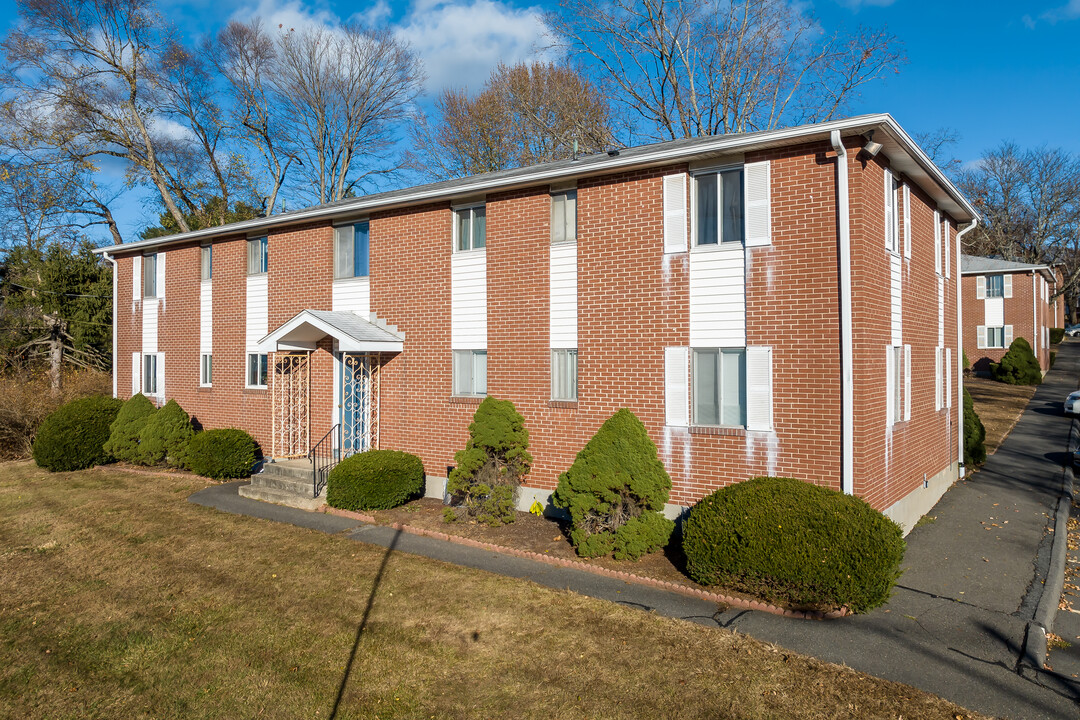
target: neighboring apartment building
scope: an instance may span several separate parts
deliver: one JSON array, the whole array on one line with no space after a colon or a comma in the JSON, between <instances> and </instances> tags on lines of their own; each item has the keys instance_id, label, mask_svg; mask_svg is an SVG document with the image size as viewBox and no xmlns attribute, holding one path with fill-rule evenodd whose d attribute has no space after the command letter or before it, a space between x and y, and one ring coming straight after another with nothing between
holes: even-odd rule
<instances>
[{"instance_id":1,"label":"neighboring apartment building","mask_svg":"<svg viewBox=\"0 0 1080 720\"><path fill-rule=\"evenodd\" d=\"M961 263L963 281L962 294L965 322L963 345L972 369L979 374L989 373L991 363L999 362L1015 338L1022 337L1030 343L1044 373L1050 368L1050 328L1064 328L1064 297L1055 295L1063 284L1061 267L1020 263L985 257L963 255Z\"/></svg>"},{"instance_id":2,"label":"neighboring apartment building","mask_svg":"<svg viewBox=\"0 0 1080 720\"><path fill-rule=\"evenodd\" d=\"M115 389L122 398L140 390L162 401L173 397L205 427L242 426L274 457L303 456L338 423L346 451L377 447L407 450L423 458L430 494L438 495L477 405L487 393L513 401L526 420L535 462L520 504L546 499L578 452L608 416L626 406L643 420L673 481L672 513L721 487L763 474L790 476L859 495L909 528L959 475L962 444L959 332L959 232L976 212L889 115L876 115L780 130L680 140L395 191L213 228L101 249L116 264Z\"/></svg>"}]
</instances>

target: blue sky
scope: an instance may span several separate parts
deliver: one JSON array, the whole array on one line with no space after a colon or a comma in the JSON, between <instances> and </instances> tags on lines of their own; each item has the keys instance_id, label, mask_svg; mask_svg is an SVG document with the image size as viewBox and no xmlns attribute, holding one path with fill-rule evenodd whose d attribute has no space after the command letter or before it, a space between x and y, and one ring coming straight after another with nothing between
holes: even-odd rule
<instances>
[{"instance_id":1,"label":"blue sky","mask_svg":"<svg viewBox=\"0 0 1080 720\"><path fill-rule=\"evenodd\" d=\"M975 162L982 152L1008 139L1029 147L1046 145L1080 153L1080 60L1076 59L1080 29L1080 0L1016 3L993 0L966 2L906 0L817 0L801 3L812 8L825 30L885 25L905 43L908 62L898 73L867 88L851 107L851 114L890 112L912 135L947 126L961 135L951 153L965 163ZM214 31L230 18L246 19L257 13L271 24L294 25L305 21L361 18L372 24L391 24L426 61L430 94L448 85L480 87L493 66L501 60L510 63L535 57L543 43L541 16L553 3L516 0L379 0L362 3L325 0L157 0L162 11L190 40ZM138 193L131 193L117 213L128 239L153 216ZM0 0L0 17L14 18L17 10L13 0Z\"/></svg>"}]
</instances>

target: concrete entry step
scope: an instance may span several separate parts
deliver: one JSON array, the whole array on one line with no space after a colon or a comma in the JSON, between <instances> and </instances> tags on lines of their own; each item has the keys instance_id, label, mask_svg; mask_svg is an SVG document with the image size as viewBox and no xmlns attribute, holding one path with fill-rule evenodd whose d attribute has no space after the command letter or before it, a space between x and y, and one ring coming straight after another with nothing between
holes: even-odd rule
<instances>
[{"instance_id":1,"label":"concrete entry step","mask_svg":"<svg viewBox=\"0 0 1080 720\"><path fill-rule=\"evenodd\" d=\"M316 510L325 504L325 494L313 499L310 494L310 485L307 493L299 494L289 491L256 484L256 475L252 480L252 485L238 487L238 494L242 497L307 510Z\"/></svg>"},{"instance_id":2,"label":"concrete entry step","mask_svg":"<svg viewBox=\"0 0 1080 720\"><path fill-rule=\"evenodd\" d=\"M303 459L284 459L271 462L264 462L261 475L283 477L311 480L312 476L312 464L310 460L301 458Z\"/></svg>"}]
</instances>

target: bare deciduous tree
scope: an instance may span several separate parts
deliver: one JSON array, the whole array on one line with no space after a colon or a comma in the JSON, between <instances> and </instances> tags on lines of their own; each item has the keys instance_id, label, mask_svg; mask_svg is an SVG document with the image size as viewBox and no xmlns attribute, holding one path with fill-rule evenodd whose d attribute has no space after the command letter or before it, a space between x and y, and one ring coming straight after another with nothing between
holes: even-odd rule
<instances>
[{"instance_id":1,"label":"bare deciduous tree","mask_svg":"<svg viewBox=\"0 0 1080 720\"><path fill-rule=\"evenodd\" d=\"M864 85L894 70L904 61L900 41L883 29L861 28L853 34L838 32L827 35L805 6L781 0L614 0L608 3L584 3L562 0L562 13L549 16L549 22L565 46L597 70L608 88L611 101L623 104L642 132L658 140L774 128L782 125L828 120L844 109Z\"/></svg>"},{"instance_id":2,"label":"bare deciduous tree","mask_svg":"<svg viewBox=\"0 0 1080 720\"><path fill-rule=\"evenodd\" d=\"M605 149L613 143L612 117L607 104L592 83L571 68L550 63L537 62L512 66L501 65L494 70L483 91L471 99L466 90L447 89L436 99L434 118L418 117L412 133L417 153L411 160L413 167L437 177L454 177L515 167L570 157L574 151L593 152Z\"/></svg>"}]
</instances>

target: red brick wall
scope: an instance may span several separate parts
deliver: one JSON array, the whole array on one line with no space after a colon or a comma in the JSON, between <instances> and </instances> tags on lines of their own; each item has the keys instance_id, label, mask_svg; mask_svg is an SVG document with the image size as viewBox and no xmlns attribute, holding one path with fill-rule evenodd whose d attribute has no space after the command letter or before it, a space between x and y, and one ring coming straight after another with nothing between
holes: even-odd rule
<instances>
[{"instance_id":1,"label":"red brick wall","mask_svg":"<svg viewBox=\"0 0 1080 720\"><path fill-rule=\"evenodd\" d=\"M1049 370L1049 351L1043 344L1042 327L1062 327L1051 323L1053 312L1051 306L1042 300L1041 290L1037 279L1033 293L1032 272L1013 272L1012 277L1012 298L1003 298L1004 324L1013 326L1013 339L1023 337L1034 348L1038 339L1037 357L1043 370ZM985 316L984 300L976 298L977 275L964 275L963 282L964 323L963 338L965 351L974 371L981 373L989 372L991 363L999 362L1008 348L977 348L977 327L984 324ZM1042 277L1039 273L1035 273L1036 278Z\"/></svg>"}]
</instances>

